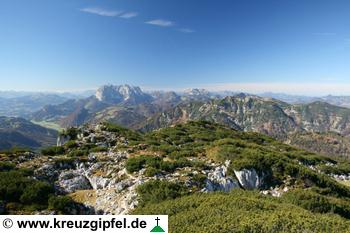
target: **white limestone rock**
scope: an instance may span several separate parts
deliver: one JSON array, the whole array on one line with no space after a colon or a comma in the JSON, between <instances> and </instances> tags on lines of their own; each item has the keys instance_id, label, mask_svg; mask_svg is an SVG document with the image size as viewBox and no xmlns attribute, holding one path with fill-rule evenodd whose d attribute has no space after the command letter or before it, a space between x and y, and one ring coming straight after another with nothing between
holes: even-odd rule
<instances>
[{"instance_id":1,"label":"white limestone rock","mask_svg":"<svg viewBox=\"0 0 350 233\"><path fill-rule=\"evenodd\" d=\"M259 176L255 169L242 169L244 170L237 171L235 170L234 172L241 186L245 189L251 190L253 189L257 189L261 187L263 183L263 178Z\"/></svg>"},{"instance_id":2,"label":"white limestone rock","mask_svg":"<svg viewBox=\"0 0 350 233\"><path fill-rule=\"evenodd\" d=\"M98 189L104 189L108 188L109 182L110 184L110 180L109 178L105 178L98 176L91 176L93 177L88 177L88 179L90 183L93 188L93 189L97 190Z\"/></svg>"},{"instance_id":3,"label":"white limestone rock","mask_svg":"<svg viewBox=\"0 0 350 233\"><path fill-rule=\"evenodd\" d=\"M77 171L73 171L69 170L71 171L65 171L61 173L58 179L58 185L66 192L70 193L74 192L78 190L87 190L92 188L88 179L81 173Z\"/></svg>"},{"instance_id":4,"label":"white limestone rock","mask_svg":"<svg viewBox=\"0 0 350 233\"><path fill-rule=\"evenodd\" d=\"M206 181L206 186L203 191L206 192L221 191L228 192L233 189L235 188L239 188L239 183L230 176L227 176L227 168L229 164L230 163L227 163L223 166L216 167L214 171L208 173L208 178Z\"/></svg>"},{"instance_id":5,"label":"white limestone rock","mask_svg":"<svg viewBox=\"0 0 350 233\"><path fill-rule=\"evenodd\" d=\"M59 135L57 139L57 146L63 146L66 142L70 140L70 137L68 136L63 135Z\"/></svg>"},{"instance_id":6,"label":"white limestone rock","mask_svg":"<svg viewBox=\"0 0 350 233\"><path fill-rule=\"evenodd\" d=\"M59 175L59 173L53 164L44 164L43 166L39 168L34 171L34 175L37 179L42 180L49 180L51 181L56 179Z\"/></svg>"}]
</instances>

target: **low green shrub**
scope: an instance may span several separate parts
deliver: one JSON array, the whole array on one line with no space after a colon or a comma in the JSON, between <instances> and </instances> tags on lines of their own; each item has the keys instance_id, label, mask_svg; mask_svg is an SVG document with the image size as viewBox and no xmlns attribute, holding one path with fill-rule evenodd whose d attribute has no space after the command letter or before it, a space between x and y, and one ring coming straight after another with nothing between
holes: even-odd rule
<instances>
[{"instance_id":1,"label":"low green shrub","mask_svg":"<svg viewBox=\"0 0 350 233\"><path fill-rule=\"evenodd\" d=\"M236 189L229 193L199 193L185 196L170 200L148 203L135 209L131 214L160 214L169 215L169 232L230 232L249 233L254 232L258 233L277 232L289 233L310 232L326 232L331 233L346 232L350 232L350 221L335 214L324 214L311 212L293 204L282 202L281 199L260 195L256 192L238 190Z\"/></svg>"},{"instance_id":2,"label":"low green shrub","mask_svg":"<svg viewBox=\"0 0 350 233\"><path fill-rule=\"evenodd\" d=\"M5 172L0 172L0 200L10 203L17 203L20 205L27 206L30 210L37 209L43 209L47 207L47 203L49 195L53 194L54 190L52 186L45 182L38 181L27 176L32 172L28 170L13 170Z\"/></svg>"},{"instance_id":3,"label":"low green shrub","mask_svg":"<svg viewBox=\"0 0 350 233\"><path fill-rule=\"evenodd\" d=\"M126 168L129 173L137 172L143 168L153 168L158 171L173 172L178 168L189 166L193 166L192 162L184 158L180 158L179 160L171 161L164 161L163 158L156 156L149 156L141 155L139 156L133 157L128 159L126 163Z\"/></svg>"},{"instance_id":4,"label":"low green shrub","mask_svg":"<svg viewBox=\"0 0 350 233\"><path fill-rule=\"evenodd\" d=\"M7 171L9 171L15 168L15 164L8 162L0 162L0 172Z\"/></svg>"},{"instance_id":5,"label":"low green shrub","mask_svg":"<svg viewBox=\"0 0 350 233\"><path fill-rule=\"evenodd\" d=\"M108 150L108 148L106 147L96 147L91 149L90 148L90 152L96 153L99 152L107 152Z\"/></svg>"},{"instance_id":6,"label":"low green shrub","mask_svg":"<svg viewBox=\"0 0 350 233\"><path fill-rule=\"evenodd\" d=\"M75 149L71 150L68 154L68 156L73 158L78 157L87 156L89 154L89 150L87 149Z\"/></svg>"},{"instance_id":7,"label":"low green shrub","mask_svg":"<svg viewBox=\"0 0 350 233\"><path fill-rule=\"evenodd\" d=\"M41 153L44 155L49 156L61 155L65 153L65 151L64 147L60 146L51 146L53 147L49 147L42 149Z\"/></svg>"},{"instance_id":8,"label":"low green shrub","mask_svg":"<svg viewBox=\"0 0 350 233\"><path fill-rule=\"evenodd\" d=\"M141 185L137 187L137 192L139 195L139 202L141 206L151 203L158 203L165 200L174 199L184 195L188 194L188 190L184 185L167 181L153 180Z\"/></svg>"},{"instance_id":9,"label":"low green shrub","mask_svg":"<svg viewBox=\"0 0 350 233\"><path fill-rule=\"evenodd\" d=\"M69 149L76 148L78 146L75 140L71 140L67 142L64 144L65 147Z\"/></svg>"},{"instance_id":10,"label":"low green shrub","mask_svg":"<svg viewBox=\"0 0 350 233\"><path fill-rule=\"evenodd\" d=\"M74 207L74 202L70 197L66 196L51 196L48 201L48 209L53 210L55 210L62 214L69 213L70 208Z\"/></svg>"},{"instance_id":11,"label":"low green shrub","mask_svg":"<svg viewBox=\"0 0 350 233\"><path fill-rule=\"evenodd\" d=\"M156 174L160 172L160 170L152 167L148 167L145 171L144 175L147 177L152 177L156 175Z\"/></svg>"}]
</instances>

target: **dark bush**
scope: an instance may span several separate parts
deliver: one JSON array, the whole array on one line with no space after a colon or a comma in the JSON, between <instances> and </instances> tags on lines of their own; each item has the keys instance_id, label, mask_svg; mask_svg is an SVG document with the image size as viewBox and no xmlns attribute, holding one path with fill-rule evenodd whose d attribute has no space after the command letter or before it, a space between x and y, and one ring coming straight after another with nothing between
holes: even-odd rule
<instances>
[{"instance_id":1,"label":"dark bush","mask_svg":"<svg viewBox=\"0 0 350 233\"><path fill-rule=\"evenodd\" d=\"M42 149L41 153L44 155L50 156L61 155L65 153L64 147L58 146L54 146L50 147Z\"/></svg>"},{"instance_id":2,"label":"dark bush","mask_svg":"<svg viewBox=\"0 0 350 233\"><path fill-rule=\"evenodd\" d=\"M11 170L15 168L15 164L8 162L0 162L0 172L7 171Z\"/></svg>"},{"instance_id":3,"label":"dark bush","mask_svg":"<svg viewBox=\"0 0 350 233\"><path fill-rule=\"evenodd\" d=\"M69 152L68 156L71 157L78 157L87 156L89 154L89 150L87 149L73 149L73 150Z\"/></svg>"},{"instance_id":4,"label":"dark bush","mask_svg":"<svg viewBox=\"0 0 350 233\"><path fill-rule=\"evenodd\" d=\"M189 166L193 166L192 162L184 158L180 158L179 160L171 161L164 161L163 158L155 156L150 156L140 155L142 156L133 157L128 159L126 163L126 168L129 173L132 173L140 170L143 168L153 168L158 171L171 172L173 172L178 168Z\"/></svg>"},{"instance_id":5,"label":"dark bush","mask_svg":"<svg viewBox=\"0 0 350 233\"><path fill-rule=\"evenodd\" d=\"M67 142L64 144L65 147L70 149L75 148L78 146L75 140L71 140Z\"/></svg>"},{"instance_id":6,"label":"dark bush","mask_svg":"<svg viewBox=\"0 0 350 233\"><path fill-rule=\"evenodd\" d=\"M70 140L74 140L77 139L78 133L79 135L79 130L77 128L71 127L73 128L69 128L61 132L60 134L64 136L69 137Z\"/></svg>"},{"instance_id":7,"label":"dark bush","mask_svg":"<svg viewBox=\"0 0 350 233\"><path fill-rule=\"evenodd\" d=\"M188 192L187 188L183 185L182 184L174 183L166 181L154 180L155 181L150 181L138 187L137 190L140 200L140 204L141 206L146 204L147 203L158 203L165 200L174 199L181 196L186 195Z\"/></svg>"},{"instance_id":8,"label":"dark bush","mask_svg":"<svg viewBox=\"0 0 350 233\"><path fill-rule=\"evenodd\" d=\"M161 171L157 169L152 167L150 167L146 169L144 175L148 177L152 177L156 175L156 174L160 172Z\"/></svg>"},{"instance_id":9,"label":"dark bush","mask_svg":"<svg viewBox=\"0 0 350 233\"><path fill-rule=\"evenodd\" d=\"M29 185L24 189L23 193L20 198L20 201L25 204L42 204L46 205L49 195L53 193L54 191L52 187L52 186L45 182L40 182L36 181L38 182L33 182L33 184Z\"/></svg>"},{"instance_id":10,"label":"dark bush","mask_svg":"<svg viewBox=\"0 0 350 233\"><path fill-rule=\"evenodd\" d=\"M144 156L139 156L137 157L132 157L127 160L126 165L126 170L130 173L132 173L138 171L142 169L146 162L146 158L145 160Z\"/></svg>"},{"instance_id":11,"label":"dark bush","mask_svg":"<svg viewBox=\"0 0 350 233\"><path fill-rule=\"evenodd\" d=\"M29 209L33 210L46 208L48 199L48 196L54 192L53 187L45 182L38 181L27 176L33 172L29 170L12 170L7 172L0 172L0 200L10 203L15 203L12 205L19 206L26 206L31 207Z\"/></svg>"},{"instance_id":12,"label":"dark bush","mask_svg":"<svg viewBox=\"0 0 350 233\"><path fill-rule=\"evenodd\" d=\"M90 152L96 152L94 153L99 152L107 152L108 150L108 148L106 147L97 147L90 149Z\"/></svg>"},{"instance_id":13,"label":"dark bush","mask_svg":"<svg viewBox=\"0 0 350 233\"><path fill-rule=\"evenodd\" d=\"M68 213L70 208L71 208L74 206L74 202L70 197L66 196L51 196L48 201L48 208L51 210L55 210L61 213Z\"/></svg>"}]
</instances>

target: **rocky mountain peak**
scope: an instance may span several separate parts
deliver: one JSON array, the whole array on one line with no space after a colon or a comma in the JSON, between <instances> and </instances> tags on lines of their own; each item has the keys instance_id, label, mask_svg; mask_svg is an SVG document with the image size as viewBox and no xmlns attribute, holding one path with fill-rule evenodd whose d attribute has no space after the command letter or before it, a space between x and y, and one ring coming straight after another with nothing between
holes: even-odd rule
<instances>
[{"instance_id":1,"label":"rocky mountain peak","mask_svg":"<svg viewBox=\"0 0 350 233\"><path fill-rule=\"evenodd\" d=\"M99 101L105 102L113 104L117 104L123 102L130 102L135 103L144 102L150 100L151 96L143 92L140 87L127 85L128 84L123 84L125 85L106 85L101 87L96 91L95 96Z\"/></svg>"},{"instance_id":2,"label":"rocky mountain peak","mask_svg":"<svg viewBox=\"0 0 350 233\"><path fill-rule=\"evenodd\" d=\"M226 96L226 97L222 99L229 102L234 102L238 101L242 102L240 101L246 102L254 100L259 100L264 101L265 99L258 96L246 94L244 93L240 93L232 96Z\"/></svg>"},{"instance_id":3,"label":"rocky mountain peak","mask_svg":"<svg viewBox=\"0 0 350 233\"><path fill-rule=\"evenodd\" d=\"M208 90L204 89L193 88L191 89L186 89L184 92L185 95L194 96L201 96L210 95L210 92Z\"/></svg>"},{"instance_id":4,"label":"rocky mountain peak","mask_svg":"<svg viewBox=\"0 0 350 233\"><path fill-rule=\"evenodd\" d=\"M246 98L248 95L244 93L240 93L236 95L237 97L242 98Z\"/></svg>"}]
</instances>

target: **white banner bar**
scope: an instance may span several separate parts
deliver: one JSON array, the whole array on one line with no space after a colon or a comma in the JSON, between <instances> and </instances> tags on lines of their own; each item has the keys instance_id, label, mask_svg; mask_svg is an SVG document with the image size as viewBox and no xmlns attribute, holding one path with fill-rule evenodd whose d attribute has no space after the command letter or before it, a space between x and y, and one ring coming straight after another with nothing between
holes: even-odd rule
<instances>
[{"instance_id":1,"label":"white banner bar","mask_svg":"<svg viewBox=\"0 0 350 233\"><path fill-rule=\"evenodd\" d=\"M28 233L81 233L96 232L131 233L168 232L168 215L88 215L2 215L0 218L0 233L19 233L23 232Z\"/></svg>"}]
</instances>

